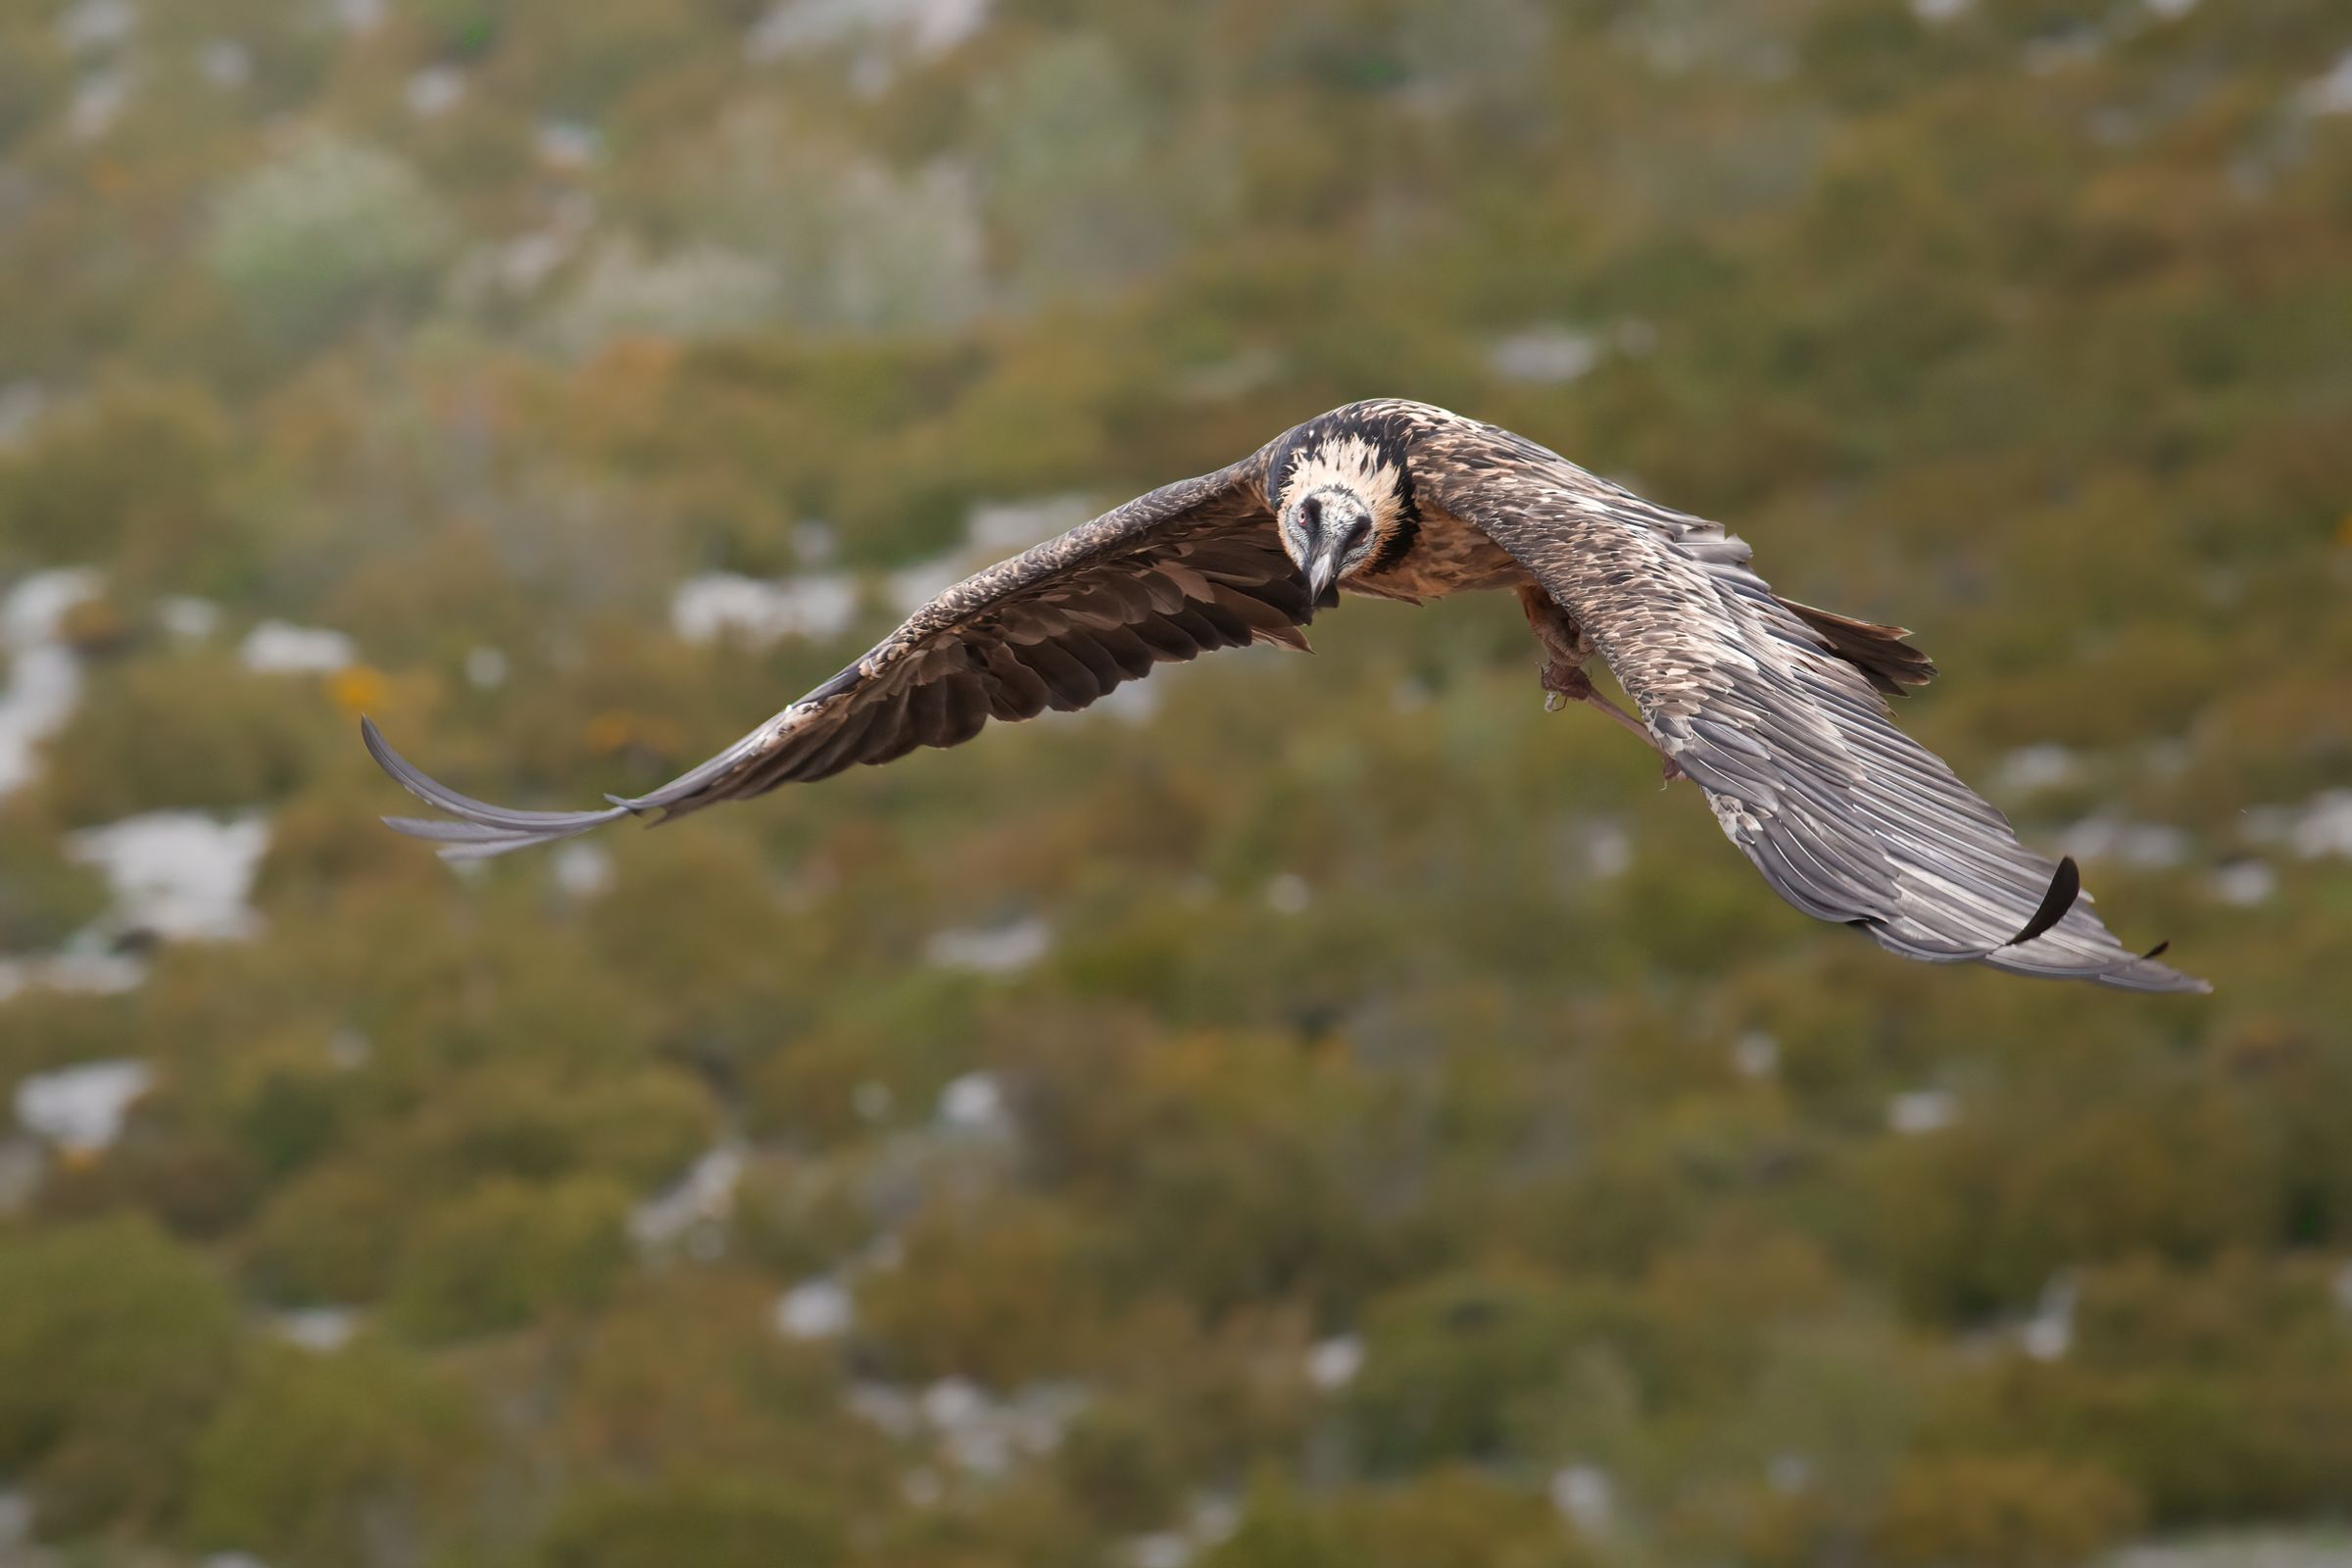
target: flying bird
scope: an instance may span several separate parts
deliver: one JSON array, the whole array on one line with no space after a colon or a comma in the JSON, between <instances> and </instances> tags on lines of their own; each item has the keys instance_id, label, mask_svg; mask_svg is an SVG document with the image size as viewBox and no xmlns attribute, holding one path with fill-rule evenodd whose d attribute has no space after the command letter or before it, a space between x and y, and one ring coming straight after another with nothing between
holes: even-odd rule
<instances>
[{"instance_id":1,"label":"flying bird","mask_svg":"<svg viewBox=\"0 0 2352 1568\"><path fill-rule=\"evenodd\" d=\"M1692 780L1726 835L1785 900L1809 915L1857 927L1893 954L1934 962L1981 961L2003 970L2150 992L2206 992L2207 984L2123 948L2092 911L2071 858L2053 862L2024 848L2004 816L1891 722L1887 701L1936 672L1903 629L1848 618L1780 597L1750 566L1750 547L1718 524L1650 503L1517 434L1419 402L1375 399L1310 418L1227 468L1161 487L948 588L854 662L709 760L651 793L581 812L525 811L491 806L438 785L395 754L369 720L362 732L376 762L445 818L384 820L455 858L482 858L580 834L628 816L662 819L972 738L989 723L1082 709L1159 664L1256 642L1304 650L1303 626L1346 592L1412 603L1482 589L1515 594L1540 647L1546 706L1590 705L1658 751L1666 777ZM1594 689L1584 667L1597 656L1635 704L1637 717Z\"/></svg>"}]
</instances>

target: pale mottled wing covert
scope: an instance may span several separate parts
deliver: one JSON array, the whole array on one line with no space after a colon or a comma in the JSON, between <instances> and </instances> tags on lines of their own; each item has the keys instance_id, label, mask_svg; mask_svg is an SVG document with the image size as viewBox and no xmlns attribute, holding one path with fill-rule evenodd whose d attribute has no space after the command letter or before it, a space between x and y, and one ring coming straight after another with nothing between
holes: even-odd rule
<instances>
[{"instance_id":1,"label":"pale mottled wing covert","mask_svg":"<svg viewBox=\"0 0 2352 1568\"><path fill-rule=\"evenodd\" d=\"M1749 566L1749 547L1712 523L1651 505L1524 438L1462 419L1432 424L1417 440L1412 463L1424 496L1490 535L1528 569L1591 638L1669 758L1701 788L1725 832L1786 900L1812 916L1860 926L1888 951L1928 961L1981 960L2003 969L2145 991L2206 991L2206 984L2122 948L2076 891L2073 870L2024 849L2004 815L1965 786L1943 761L1896 729L1871 677L1834 653L1831 638L1782 602Z\"/></svg>"},{"instance_id":2,"label":"pale mottled wing covert","mask_svg":"<svg viewBox=\"0 0 2352 1568\"><path fill-rule=\"evenodd\" d=\"M632 814L672 815L831 775L857 763L886 763L919 747L955 747L978 733L990 718L1010 721L1085 707L1160 663L1258 641L1304 648L1305 587L1281 547L1260 484L1261 457L1252 457L1214 473L1161 487L947 589L851 665L703 764L649 794L592 811L520 811L470 799L431 780L392 751L372 723L363 720L365 744L387 773L447 819L386 818L401 832L439 843L446 858L477 858L568 837Z\"/></svg>"}]
</instances>

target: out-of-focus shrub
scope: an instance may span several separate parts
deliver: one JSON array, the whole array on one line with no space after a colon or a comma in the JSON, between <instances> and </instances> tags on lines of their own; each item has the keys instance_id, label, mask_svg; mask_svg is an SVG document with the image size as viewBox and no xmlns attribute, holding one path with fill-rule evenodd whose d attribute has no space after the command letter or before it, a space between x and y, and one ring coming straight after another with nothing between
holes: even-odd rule
<instances>
[{"instance_id":1,"label":"out-of-focus shrub","mask_svg":"<svg viewBox=\"0 0 2352 1568\"><path fill-rule=\"evenodd\" d=\"M1073 1422L1056 1450L1054 1462L1062 1483L1080 1508L1102 1528L1137 1534L1162 1527L1181 1512L1182 1477L1162 1423L1147 1411L1101 1401L1089 1405Z\"/></svg>"},{"instance_id":2,"label":"out-of-focus shrub","mask_svg":"<svg viewBox=\"0 0 2352 1568\"><path fill-rule=\"evenodd\" d=\"M160 584L181 591L216 588L234 569L241 537L222 491L233 461L227 417L214 398L199 387L122 376L102 381L93 394L47 416L19 451L0 443L0 564L17 556L58 564L103 564L115 584Z\"/></svg>"},{"instance_id":3,"label":"out-of-focus shrub","mask_svg":"<svg viewBox=\"0 0 2352 1568\"><path fill-rule=\"evenodd\" d=\"M313 339L368 309L415 298L452 243L454 225L439 197L406 163L390 153L325 133L305 134L272 159L246 172L218 195L205 254L214 274L275 333L295 342Z\"/></svg>"},{"instance_id":4,"label":"out-of-focus shrub","mask_svg":"<svg viewBox=\"0 0 2352 1568\"><path fill-rule=\"evenodd\" d=\"M624 1231L626 1196L606 1180L578 1179L537 1188L511 1181L494 1181L420 1220L403 1251L388 1307L394 1323L423 1340L445 1340L519 1327L548 1312L593 1307L608 1296L629 1259Z\"/></svg>"},{"instance_id":5,"label":"out-of-focus shrub","mask_svg":"<svg viewBox=\"0 0 2352 1568\"><path fill-rule=\"evenodd\" d=\"M1461 1469L1441 1469L1388 1490L1345 1493L1314 1503L1266 1488L1255 1496L1234 1535L1202 1557L1203 1568L1584 1568L1597 1560L1547 1497Z\"/></svg>"},{"instance_id":6,"label":"out-of-focus shrub","mask_svg":"<svg viewBox=\"0 0 2352 1568\"><path fill-rule=\"evenodd\" d=\"M2063 1443L2068 1452L2094 1461L2132 1488L2150 1521L2179 1528L2291 1511L2322 1512L2352 1504L2352 1430L2328 1413L2352 1396L2352 1367L2290 1361L2275 1370L2228 1372L2157 1365L2127 1373L2089 1371L2067 1364L2006 1363L1949 1392L1926 1428L1941 1446L1990 1452L2034 1442Z\"/></svg>"},{"instance_id":7,"label":"out-of-focus shrub","mask_svg":"<svg viewBox=\"0 0 2352 1568\"><path fill-rule=\"evenodd\" d=\"M860 1318L893 1369L924 1379L958 1374L1001 1384L1066 1371L1080 1348L1068 1326L1088 1315L1089 1283L1085 1263L1091 1229L1060 1204L1007 1198L979 1203L944 1202L907 1228L903 1265L869 1277L859 1288Z\"/></svg>"},{"instance_id":8,"label":"out-of-focus shrub","mask_svg":"<svg viewBox=\"0 0 2352 1568\"><path fill-rule=\"evenodd\" d=\"M2067 1463L2031 1455L1916 1460L1897 1475L1872 1543L1877 1559L1896 1568L2073 1568L2129 1533L2141 1519L2140 1502L2129 1486L2098 1466Z\"/></svg>"},{"instance_id":9,"label":"out-of-focus shrub","mask_svg":"<svg viewBox=\"0 0 2352 1568\"><path fill-rule=\"evenodd\" d=\"M578 1351L563 1395L555 1450L581 1479L635 1480L658 1471L785 1476L809 1494L864 1496L896 1487L901 1473L889 1437L868 1426L840 1420L844 1376L830 1346L797 1343L776 1332L774 1282L733 1269L673 1268L624 1283L607 1309L570 1342Z\"/></svg>"},{"instance_id":10,"label":"out-of-focus shrub","mask_svg":"<svg viewBox=\"0 0 2352 1568\"><path fill-rule=\"evenodd\" d=\"M578 353L593 349L617 334L636 333L690 339L749 331L774 318L784 307L784 283L776 269L760 257L706 244L662 258L649 257L635 241L620 240L605 244L589 262L584 274L553 320L552 333L560 344Z\"/></svg>"},{"instance_id":11,"label":"out-of-focus shrub","mask_svg":"<svg viewBox=\"0 0 2352 1568\"><path fill-rule=\"evenodd\" d=\"M106 907L107 898L104 881L95 870L74 864L60 853L54 835L36 826L24 811L0 812L0 952L37 950L55 947L74 931L88 923Z\"/></svg>"},{"instance_id":12,"label":"out-of-focus shrub","mask_svg":"<svg viewBox=\"0 0 2352 1568\"><path fill-rule=\"evenodd\" d=\"M235 1320L232 1303L219 1276L201 1257L168 1240L143 1220L118 1219L0 1238L0 1470L31 1473L42 1511L61 1531L93 1530L113 1521L151 1524L177 1503L189 1443L228 1376Z\"/></svg>"},{"instance_id":13,"label":"out-of-focus shrub","mask_svg":"<svg viewBox=\"0 0 2352 1568\"><path fill-rule=\"evenodd\" d=\"M577 1175L604 1179L623 1188L646 1190L675 1178L715 1134L713 1110L702 1088L682 1073L655 1068L621 1069L572 1082L521 1064L499 1063L466 1077L467 1091L426 1106L399 1133L397 1156L412 1165L418 1180L460 1191L475 1179L504 1177L539 1181Z\"/></svg>"},{"instance_id":14,"label":"out-of-focus shrub","mask_svg":"<svg viewBox=\"0 0 2352 1568\"><path fill-rule=\"evenodd\" d=\"M642 1490L598 1492L571 1501L549 1530L536 1558L539 1568L665 1568L689 1562L701 1568L825 1568L843 1557L844 1523L820 1504L795 1496L791 1489L765 1476L725 1480L686 1480Z\"/></svg>"},{"instance_id":15,"label":"out-of-focus shrub","mask_svg":"<svg viewBox=\"0 0 2352 1568\"><path fill-rule=\"evenodd\" d=\"M416 1217L416 1195L382 1172L358 1166L332 1166L310 1172L277 1192L259 1217L250 1242L248 1265L252 1278L269 1297L296 1302L373 1301L388 1287L398 1261L400 1242Z\"/></svg>"},{"instance_id":16,"label":"out-of-focus shrub","mask_svg":"<svg viewBox=\"0 0 2352 1568\"><path fill-rule=\"evenodd\" d=\"M51 741L40 788L60 818L74 825L94 825L150 810L180 808L230 810L264 806L301 787L328 747L348 735L341 716L323 693L306 678L250 674L222 654L199 652L172 659L142 662L100 672L72 720Z\"/></svg>"},{"instance_id":17,"label":"out-of-focus shrub","mask_svg":"<svg viewBox=\"0 0 2352 1568\"><path fill-rule=\"evenodd\" d=\"M371 1341L324 1357L286 1347L260 1351L198 1444L186 1533L203 1547L260 1553L273 1560L325 1563L384 1563L398 1560L400 1546L447 1524L462 1494L459 1481L483 1452L480 1421L462 1394L420 1362Z\"/></svg>"},{"instance_id":18,"label":"out-of-focus shrub","mask_svg":"<svg viewBox=\"0 0 2352 1568\"><path fill-rule=\"evenodd\" d=\"M1586 1319L1584 1297L1568 1287L1535 1273L1491 1273L1441 1280L1415 1289L1376 1308L1369 1326L1366 1365L1348 1395L1347 1410L1365 1463L1382 1470L1407 1469L1444 1459L1499 1460L1513 1456L1513 1440L1528 1406L1566 1376Z\"/></svg>"},{"instance_id":19,"label":"out-of-focus shrub","mask_svg":"<svg viewBox=\"0 0 2352 1568\"><path fill-rule=\"evenodd\" d=\"M2200 1093L2180 1085L2145 1091L2071 1118L2061 1132L2011 1122L1975 1122L1886 1149L1878 1189L1886 1241L1903 1295L1916 1310L1949 1319L2030 1302L2062 1267L2147 1251L2192 1264L2234 1247L2258 1247L2276 1234L2283 1205L2275 1154L2243 1101L2217 1084Z\"/></svg>"}]
</instances>

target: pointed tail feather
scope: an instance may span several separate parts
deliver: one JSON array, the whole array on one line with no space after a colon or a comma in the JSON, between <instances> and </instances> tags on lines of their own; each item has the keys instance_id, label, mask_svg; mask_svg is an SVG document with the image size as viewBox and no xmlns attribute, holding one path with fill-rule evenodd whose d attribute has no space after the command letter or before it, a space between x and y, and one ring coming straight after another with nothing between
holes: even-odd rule
<instances>
[{"instance_id":1,"label":"pointed tail feather","mask_svg":"<svg viewBox=\"0 0 2352 1568\"><path fill-rule=\"evenodd\" d=\"M1796 615L1823 640L1830 652L1857 667L1882 695L1906 696L1909 688L1927 685L1937 673L1936 666L1925 653L1903 640L1910 635L1908 629L1858 620L1783 598L1778 601Z\"/></svg>"}]
</instances>

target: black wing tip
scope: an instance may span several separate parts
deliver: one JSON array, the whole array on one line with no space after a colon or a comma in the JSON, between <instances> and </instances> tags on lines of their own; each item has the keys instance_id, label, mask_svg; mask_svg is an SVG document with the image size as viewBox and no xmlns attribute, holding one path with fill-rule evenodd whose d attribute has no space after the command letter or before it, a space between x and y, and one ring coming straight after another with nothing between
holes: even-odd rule
<instances>
[{"instance_id":1,"label":"black wing tip","mask_svg":"<svg viewBox=\"0 0 2352 1568\"><path fill-rule=\"evenodd\" d=\"M2069 912L2081 896L2082 886L2079 867L2071 856L2061 858L2040 905L2023 928L2002 946L2015 947L2031 941L2051 929Z\"/></svg>"}]
</instances>

